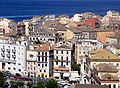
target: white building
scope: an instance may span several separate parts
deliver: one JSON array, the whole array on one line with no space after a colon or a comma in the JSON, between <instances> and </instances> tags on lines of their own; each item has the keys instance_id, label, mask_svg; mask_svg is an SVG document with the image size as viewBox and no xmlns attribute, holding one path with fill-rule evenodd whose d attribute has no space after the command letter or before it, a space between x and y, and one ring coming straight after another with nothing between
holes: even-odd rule
<instances>
[{"instance_id":1,"label":"white building","mask_svg":"<svg viewBox=\"0 0 120 88\"><path fill-rule=\"evenodd\" d=\"M51 48L49 44L43 44L39 46L37 50L38 52L37 64L38 66L37 76L38 76L42 78L49 78L51 76L52 72L52 61L50 57L50 50Z\"/></svg>"},{"instance_id":2,"label":"white building","mask_svg":"<svg viewBox=\"0 0 120 88\"><path fill-rule=\"evenodd\" d=\"M85 55L89 55L89 52L93 50L96 50L98 48L103 48L103 44L99 43L99 41L95 40L82 40L78 41L75 45L75 59L78 65L79 63L80 65L80 57Z\"/></svg>"},{"instance_id":3,"label":"white building","mask_svg":"<svg viewBox=\"0 0 120 88\"><path fill-rule=\"evenodd\" d=\"M27 50L27 63L26 61L27 70L26 68L27 74L25 74L29 77L32 76L32 77L36 76L36 74L38 70L37 66L38 68L37 61L38 52L33 49L30 50Z\"/></svg>"},{"instance_id":4,"label":"white building","mask_svg":"<svg viewBox=\"0 0 120 88\"><path fill-rule=\"evenodd\" d=\"M8 33L13 32L13 29L15 31L17 26L16 22L13 20L8 19L4 18L0 18L0 28L2 28L4 32L4 33Z\"/></svg>"},{"instance_id":5,"label":"white building","mask_svg":"<svg viewBox=\"0 0 120 88\"><path fill-rule=\"evenodd\" d=\"M0 43L0 52L1 50L0 55L0 70L3 71L9 71L13 74L20 73L18 74L24 75L24 73L26 66L26 47L21 45L13 44L4 43Z\"/></svg>"},{"instance_id":6,"label":"white building","mask_svg":"<svg viewBox=\"0 0 120 88\"><path fill-rule=\"evenodd\" d=\"M91 75L91 71L89 70L91 70L90 65L90 61L89 57L85 56L84 55L81 59L81 63L79 64L81 64L80 75L80 84L90 84L91 83L90 79Z\"/></svg>"},{"instance_id":7,"label":"white building","mask_svg":"<svg viewBox=\"0 0 120 88\"><path fill-rule=\"evenodd\" d=\"M51 58L53 58L53 75L55 78L62 79L63 77L63 73L68 72L72 71L71 70L71 58L72 60L71 55L71 48L65 45L60 45L62 46L58 46L54 48L54 50L53 54Z\"/></svg>"}]
</instances>

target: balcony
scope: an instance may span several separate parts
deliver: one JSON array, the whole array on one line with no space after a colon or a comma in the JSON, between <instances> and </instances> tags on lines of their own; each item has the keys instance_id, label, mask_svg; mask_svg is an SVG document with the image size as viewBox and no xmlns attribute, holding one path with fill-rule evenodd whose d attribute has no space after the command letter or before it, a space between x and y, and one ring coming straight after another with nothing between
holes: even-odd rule
<instances>
[{"instance_id":1,"label":"balcony","mask_svg":"<svg viewBox=\"0 0 120 88\"><path fill-rule=\"evenodd\" d=\"M56 66L55 65L54 70L63 71L69 71L71 69L69 67L63 66Z\"/></svg>"},{"instance_id":2,"label":"balcony","mask_svg":"<svg viewBox=\"0 0 120 88\"><path fill-rule=\"evenodd\" d=\"M8 53L10 53L10 49L6 49Z\"/></svg>"},{"instance_id":3,"label":"balcony","mask_svg":"<svg viewBox=\"0 0 120 88\"><path fill-rule=\"evenodd\" d=\"M0 49L2 50L0 51L5 52L5 49L3 48Z\"/></svg>"},{"instance_id":4,"label":"balcony","mask_svg":"<svg viewBox=\"0 0 120 88\"><path fill-rule=\"evenodd\" d=\"M69 62L71 61L63 60L59 60L56 59L52 61L59 62Z\"/></svg>"},{"instance_id":5,"label":"balcony","mask_svg":"<svg viewBox=\"0 0 120 88\"><path fill-rule=\"evenodd\" d=\"M3 53L0 54L2 55L0 56L5 57L5 54Z\"/></svg>"},{"instance_id":6,"label":"balcony","mask_svg":"<svg viewBox=\"0 0 120 88\"><path fill-rule=\"evenodd\" d=\"M6 54L7 57L10 58L10 54Z\"/></svg>"},{"instance_id":7,"label":"balcony","mask_svg":"<svg viewBox=\"0 0 120 88\"><path fill-rule=\"evenodd\" d=\"M8 62L12 63L16 63L16 61L14 60L2 59L0 59L0 62L8 63Z\"/></svg>"},{"instance_id":8,"label":"balcony","mask_svg":"<svg viewBox=\"0 0 120 88\"><path fill-rule=\"evenodd\" d=\"M14 50L12 50L13 53L17 53L16 52L15 48Z\"/></svg>"},{"instance_id":9,"label":"balcony","mask_svg":"<svg viewBox=\"0 0 120 88\"><path fill-rule=\"evenodd\" d=\"M16 55L12 55L12 58L16 58Z\"/></svg>"}]
</instances>

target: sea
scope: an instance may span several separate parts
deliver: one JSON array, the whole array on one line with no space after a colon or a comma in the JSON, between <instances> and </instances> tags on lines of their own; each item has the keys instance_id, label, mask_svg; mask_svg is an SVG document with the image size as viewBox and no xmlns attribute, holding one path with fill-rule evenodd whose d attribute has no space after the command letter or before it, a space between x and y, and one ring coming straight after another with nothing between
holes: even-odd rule
<instances>
[{"instance_id":1,"label":"sea","mask_svg":"<svg viewBox=\"0 0 120 88\"><path fill-rule=\"evenodd\" d=\"M102 16L107 14L105 13L109 10L115 10L120 12L120 0L0 0L0 17L5 17L11 19L13 19L17 21L22 21L24 19L30 19L34 16L38 16L53 15L51 14L58 15L68 15L72 16L77 13L92 12L96 14L100 15Z\"/></svg>"}]
</instances>

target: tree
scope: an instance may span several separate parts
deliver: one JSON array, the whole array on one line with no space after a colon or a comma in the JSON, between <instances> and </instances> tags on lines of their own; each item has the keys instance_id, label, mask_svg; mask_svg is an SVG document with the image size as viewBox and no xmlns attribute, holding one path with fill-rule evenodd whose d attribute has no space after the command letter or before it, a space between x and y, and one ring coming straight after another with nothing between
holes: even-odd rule
<instances>
[{"instance_id":1,"label":"tree","mask_svg":"<svg viewBox=\"0 0 120 88\"><path fill-rule=\"evenodd\" d=\"M20 81L19 81L15 83L17 84L16 85L20 87L24 86L24 83Z\"/></svg>"},{"instance_id":2,"label":"tree","mask_svg":"<svg viewBox=\"0 0 120 88\"><path fill-rule=\"evenodd\" d=\"M4 75L0 70L0 87L4 87L3 86L5 82Z\"/></svg>"},{"instance_id":3,"label":"tree","mask_svg":"<svg viewBox=\"0 0 120 88\"><path fill-rule=\"evenodd\" d=\"M37 84L37 88L45 88L46 83L42 81L41 81Z\"/></svg>"},{"instance_id":4,"label":"tree","mask_svg":"<svg viewBox=\"0 0 120 88\"><path fill-rule=\"evenodd\" d=\"M73 71L78 71L79 75L80 73L80 64L72 64L71 67Z\"/></svg>"},{"instance_id":5,"label":"tree","mask_svg":"<svg viewBox=\"0 0 120 88\"><path fill-rule=\"evenodd\" d=\"M10 81L12 88L18 88L17 83L16 81Z\"/></svg>"},{"instance_id":6,"label":"tree","mask_svg":"<svg viewBox=\"0 0 120 88\"><path fill-rule=\"evenodd\" d=\"M32 87L32 83L28 82L27 85L29 88L31 88Z\"/></svg>"},{"instance_id":7,"label":"tree","mask_svg":"<svg viewBox=\"0 0 120 88\"><path fill-rule=\"evenodd\" d=\"M46 88L58 88L57 82L55 80L51 79L52 80L48 80L46 83Z\"/></svg>"}]
</instances>

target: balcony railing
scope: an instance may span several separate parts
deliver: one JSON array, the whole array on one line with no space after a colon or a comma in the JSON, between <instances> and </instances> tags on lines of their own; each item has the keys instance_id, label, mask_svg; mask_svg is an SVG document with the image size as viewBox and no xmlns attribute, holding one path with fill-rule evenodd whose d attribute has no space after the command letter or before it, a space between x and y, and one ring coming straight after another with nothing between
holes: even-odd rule
<instances>
[{"instance_id":1,"label":"balcony railing","mask_svg":"<svg viewBox=\"0 0 120 88\"><path fill-rule=\"evenodd\" d=\"M66 60L60 60L56 59L52 61L59 62L71 62Z\"/></svg>"},{"instance_id":2,"label":"balcony railing","mask_svg":"<svg viewBox=\"0 0 120 88\"><path fill-rule=\"evenodd\" d=\"M3 53L0 54L2 55L0 56L5 57L5 54Z\"/></svg>"},{"instance_id":3,"label":"balcony railing","mask_svg":"<svg viewBox=\"0 0 120 88\"><path fill-rule=\"evenodd\" d=\"M69 67L63 66L56 66L55 65L54 70L58 70L61 71L59 70L63 71L61 70L65 71L69 71L71 69Z\"/></svg>"},{"instance_id":4,"label":"balcony railing","mask_svg":"<svg viewBox=\"0 0 120 88\"><path fill-rule=\"evenodd\" d=\"M13 53L17 53L16 52L15 48L14 50L12 50Z\"/></svg>"},{"instance_id":5,"label":"balcony railing","mask_svg":"<svg viewBox=\"0 0 120 88\"><path fill-rule=\"evenodd\" d=\"M12 55L13 58L16 58L16 55Z\"/></svg>"},{"instance_id":6,"label":"balcony railing","mask_svg":"<svg viewBox=\"0 0 120 88\"><path fill-rule=\"evenodd\" d=\"M2 50L0 51L5 52L5 49L3 48L0 49Z\"/></svg>"},{"instance_id":7,"label":"balcony railing","mask_svg":"<svg viewBox=\"0 0 120 88\"><path fill-rule=\"evenodd\" d=\"M6 49L8 53L10 53L10 49Z\"/></svg>"},{"instance_id":8,"label":"balcony railing","mask_svg":"<svg viewBox=\"0 0 120 88\"><path fill-rule=\"evenodd\" d=\"M10 58L10 54L6 54L7 57Z\"/></svg>"},{"instance_id":9,"label":"balcony railing","mask_svg":"<svg viewBox=\"0 0 120 88\"><path fill-rule=\"evenodd\" d=\"M0 59L0 62L9 63L7 62L16 63L16 61L14 60L2 59Z\"/></svg>"}]
</instances>

